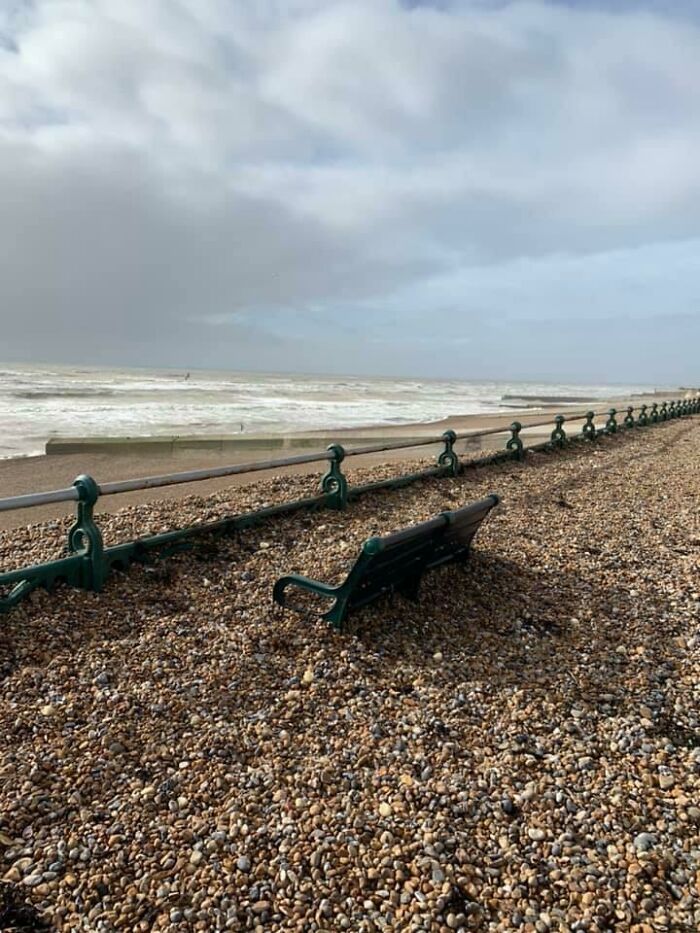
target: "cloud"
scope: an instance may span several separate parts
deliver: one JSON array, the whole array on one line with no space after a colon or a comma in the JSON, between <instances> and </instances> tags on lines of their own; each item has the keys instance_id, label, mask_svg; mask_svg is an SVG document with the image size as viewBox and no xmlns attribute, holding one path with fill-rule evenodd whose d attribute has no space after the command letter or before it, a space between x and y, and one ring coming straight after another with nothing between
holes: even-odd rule
<instances>
[{"instance_id":1,"label":"cloud","mask_svg":"<svg viewBox=\"0 0 700 933\"><path fill-rule=\"evenodd\" d=\"M475 347L471 369L494 350L489 333L499 332L499 356L487 364L494 375L522 364L518 323L528 315L577 342L590 321L607 320L616 334L636 315L647 322L649 349L665 317L692 315L698 291L694 258L700 233L700 27L689 5L492 2L397 3L390 0L247 2L224 0L37 0L0 11L0 271L4 357L159 364L315 369L442 372L442 359L460 339ZM535 345L528 341L528 373L538 376L552 357L544 324ZM589 375L591 360L572 351L567 364L579 379ZM654 377L674 380L677 364L669 358ZM604 378L613 379L618 361L610 357Z\"/></svg>"}]
</instances>

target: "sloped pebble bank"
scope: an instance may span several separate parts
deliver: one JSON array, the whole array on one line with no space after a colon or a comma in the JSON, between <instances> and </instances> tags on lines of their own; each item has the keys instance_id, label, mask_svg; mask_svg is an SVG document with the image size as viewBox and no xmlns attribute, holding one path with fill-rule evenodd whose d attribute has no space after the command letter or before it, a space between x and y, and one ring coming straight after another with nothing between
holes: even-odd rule
<instances>
[{"instance_id":1,"label":"sloped pebble bank","mask_svg":"<svg viewBox=\"0 0 700 933\"><path fill-rule=\"evenodd\" d=\"M700 927L700 664L698 556L700 552L700 419L687 419L512 463L364 497L343 513L296 514L160 563L113 577L101 595L68 590L38 594L0 621L0 862L8 903L19 896L56 930L200 931L567 930L693 931ZM328 581L342 577L363 539L465 504L495 490L505 501L482 530L468 568L447 567L425 579L419 604L386 601L360 613L349 635L339 636L314 619L272 610L269 593L277 575L296 570ZM110 541L308 494L314 478L299 476L122 512L100 519ZM59 549L65 526L56 523L1 536L0 566L45 557ZM383 476L381 467L354 478Z\"/></svg>"}]
</instances>

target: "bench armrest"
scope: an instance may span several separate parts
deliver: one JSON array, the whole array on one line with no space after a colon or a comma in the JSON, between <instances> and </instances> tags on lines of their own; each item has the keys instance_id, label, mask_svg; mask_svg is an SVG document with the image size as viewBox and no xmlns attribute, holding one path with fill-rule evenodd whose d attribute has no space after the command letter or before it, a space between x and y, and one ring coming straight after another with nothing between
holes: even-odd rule
<instances>
[{"instance_id":1,"label":"bench armrest","mask_svg":"<svg viewBox=\"0 0 700 933\"><path fill-rule=\"evenodd\" d=\"M286 589L291 586L308 590L315 594L326 598L333 599L338 598L340 587L332 586L311 579L297 574L292 574L280 578L274 585L273 592L273 599L281 606L287 605L286 600Z\"/></svg>"}]
</instances>

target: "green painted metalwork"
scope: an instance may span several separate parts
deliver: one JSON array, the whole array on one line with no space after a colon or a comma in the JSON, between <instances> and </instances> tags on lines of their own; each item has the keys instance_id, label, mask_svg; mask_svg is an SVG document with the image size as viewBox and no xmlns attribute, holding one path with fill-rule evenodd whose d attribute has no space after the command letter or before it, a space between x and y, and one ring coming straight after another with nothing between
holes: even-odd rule
<instances>
[{"instance_id":1,"label":"green painted metalwork","mask_svg":"<svg viewBox=\"0 0 700 933\"><path fill-rule=\"evenodd\" d=\"M333 456L328 471L321 480L321 488L327 499L327 507L336 510L342 510L346 507L348 494L348 486L347 479L342 472L340 466L345 457L345 449L339 444L330 444L327 449Z\"/></svg>"},{"instance_id":2,"label":"green painted metalwork","mask_svg":"<svg viewBox=\"0 0 700 933\"><path fill-rule=\"evenodd\" d=\"M588 440L594 440L597 435L595 424L594 425L595 412L591 411L586 413L585 420L581 433L584 438Z\"/></svg>"},{"instance_id":3,"label":"green painted metalwork","mask_svg":"<svg viewBox=\"0 0 700 933\"><path fill-rule=\"evenodd\" d=\"M510 426L511 436L506 445L506 450L511 452L513 458L522 461L524 458L524 446L520 434L523 425L518 421L514 421Z\"/></svg>"},{"instance_id":4,"label":"green painted metalwork","mask_svg":"<svg viewBox=\"0 0 700 933\"><path fill-rule=\"evenodd\" d=\"M349 613L381 597L395 592L411 600L417 599L422 576L428 571L451 562L467 560L473 539L482 522L500 500L498 496L492 495L480 501L455 511L441 513L437 517L382 538L372 537L365 541L354 565L343 583L333 586L296 574L285 575L276 582L273 589L273 599L278 605L309 613L308 609L297 607L287 601L287 590L293 588L305 590L332 602L330 609L320 615L337 629L341 629Z\"/></svg>"},{"instance_id":5,"label":"green painted metalwork","mask_svg":"<svg viewBox=\"0 0 700 933\"><path fill-rule=\"evenodd\" d=\"M102 588L105 574L104 565L104 545L101 533L94 520L93 509L100 495L99 486L90 475L81 475L73 482L80 496L77 507L77 520L68 533L68 552L82 557L82 588L99 592Z\"/></svg>"},{"instance_id":6,"label":"green painted metalwork","mask_svg":"<svg viewBox=\"0 0 700 933\"><path fill-rule=\"evenodd\" d=\"M454 450L454 445L457 439L456 433L452 430L448 430L443 433L442 438L445 445L444 450L438 455L438 465L446 470L447 474L453 476L457 476L460 471L460 462L458 454Z\"/></svg>"},{"instance_id":7,"label":"green painted metalwork","mask_svg":"<svg viewBox=\"0 0 700 933\"><path fill-rule=\"evenodd\" d=\"M640 426L647 426L649 422L647 414L647 410L648 406L644 404L640 407L640 412L636 423Z\"/></svg>"},{"instance_id":8,"label":"green painted metalwork","mask_svg":"<svg viewBox=\"0 0 700 933\"><path fill-rule=\"evenodd\" d=\"M303 509L344 508L350 500L372 491L401 488L422 479L455 475L465 469L524 457L524 446L520 435L522 424L514 421L509 428L511 435L504 449L462 463L454 450L457 435L449 430L442 435L443 449L438 456L437 466L413 473L350 488L340 466L348 453L338 444L329 445L329 468L321 482L322 493L318 496L277 505L210 523L193 526L143 538L112 547L105 547L93 513L100 494L100 486L88 475L79 476L73 483L77 496L69 490L18 497L17 502L35 498L39 501L77 501L77 517L69 532L66 556L43 564L0 573L0 613L10 610L39 586L50 590L59 583L86 590L100 590L113 569L127 569L129 564L167 555L192 546L195 540L207 535L219 536L257 525L274 517ZM694 398L652 405L650 415L643 410L639 424L645 415L649 424L700 412L700 399ZM556 415L550 440L530 448L542 450L569 443L563 428L564 415ZM598 435L593 420L596 413L588 411L582 433L584 438L592 439ZM624 422L626 427L634 426L634 408L629 405ZM614 433L611 428L617 412L611 408L604 431ZM9 499L4 501L4 510L8 509ZM262 463L250 466L261 469Z\"/></svg>"},{"instance_id":9,"label":"green painted metalwork","mask_svg":"<svg viewBox=\"0 0 700 933\"><path fill-rule=\"evenodd\" d=\"M555 427L550 436L550 442L552 445L561 449L566 445L567 439L565 431L563 427L566 419L563 415L559 414L555 416Z\"/></svg>"},{"instance_id":10,"label":"green painted metalwork","mask_svg":"<svg viewBox=\"0 0 700 933\"><path fill-rule=\"evenodd\" d=\"M616 419L617 410L615 408L611 408L608 412L608 418L605 425L605 432L609 434L613 434L617 433L618 427Z\"/></svg>"}]
</instances>

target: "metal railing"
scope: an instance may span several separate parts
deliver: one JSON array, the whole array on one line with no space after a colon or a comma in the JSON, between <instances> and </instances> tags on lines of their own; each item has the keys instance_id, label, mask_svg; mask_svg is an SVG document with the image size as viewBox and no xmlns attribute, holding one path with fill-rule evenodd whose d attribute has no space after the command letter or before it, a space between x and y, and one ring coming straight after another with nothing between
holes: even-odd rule
<instances>
[{"instance_id":1,"label":"metal railing","mask_svg":"<svg viewBox=\"0 0 700 933\"><path fill-rule=\"evenodd\" d=\"M85 590L99 591L113 569L126 569L131 562L143 562L153 555L163 556L189 546L192 539L205 534L220 535L253 526L274 516L305 509L344 509L349 501L371 491L399 488L428 477L455 476L467 468L510 459L522 460L527 450L561 449L574 440L593 441L601 435L613 435L622 430L651 425L700 412L699 397L625 408L624 413L613 408L604 413L606 420L604 426L596 428L595 419L603 414L592 411L572 412L525 424L515 420L510 425L459 433L449 430L438 436L346 449L336 442L323 451L282 458L98 484L91 476L81 474L69 488L0 499L0 512L71 501L77 502L77 519L68 533L67 554L62 558L33 566L0 573L0 613L7 611L38 587L51 588L60 581ZM207 523L199 524L106 547L94 515L94 509L100 497L292 466L328 462L330 466L320 481L320 495L273 506ZM413 473L351 487L341 468L343 461L350 457L443 444L435 466ZM456 442L508 433L505 449L462 461L455 449ZM523 430L548 427L554 425L547 441L526 447L521 436ZM579 435L566 435L565 423L584 421Z\"/></svg>"}]
</instances>

